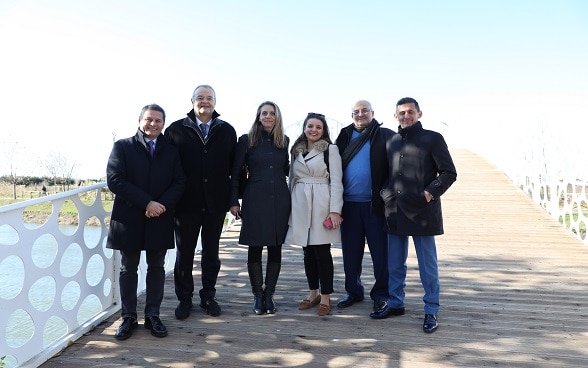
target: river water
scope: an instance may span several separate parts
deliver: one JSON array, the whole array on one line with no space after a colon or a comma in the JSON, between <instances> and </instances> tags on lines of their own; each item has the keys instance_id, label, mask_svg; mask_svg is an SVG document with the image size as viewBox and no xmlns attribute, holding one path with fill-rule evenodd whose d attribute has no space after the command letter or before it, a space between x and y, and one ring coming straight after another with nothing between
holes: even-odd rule
<instances>
[{"instance_id":1,"label":"river water","mask_svg":"<svg viewBox=\"0 0 588 368\"><path fill-rule=\"evenodd\" d=\"M80 299L80 287L74 282L69 282L61 292L56 292L55 280L50 276L42 277L34 283L29 290L21 290L25 276L25 271L22 260L14 255L0 259L0 300L12 300L21 293L25 293L30 303L36 310L45 311L52 307L53 303L60 303L67 310L72 309ZM89 262L86 270L80 270L79 266L83 257L81 246L70 246L59 260L54 259L57 245L54 238L47 234L37 239L31 249L31 257L39 267L49 266L53 262L58 262L61 274L69 276L81 271L86 274L91 285L96 285L100 280L90 280L93 274L101 278L105 271L103 262ZM8 345L14 348L24 345L32 336L35 327L30 315L22 309L13 313L8 320L4 336ZM51 317L46 326L37 326L37 330L42 328L45 347L67 332L67 326L63 320ZM85 321L101 311L102 307L97 297L90 297L82 302L77 316L79 321ZM84 231L84 240L89 244L96 244L100 241L101 233L101 227L85 226ZM0 227L0 244L16 244L17 236L14 231L5 227ZM78 227L68 225L60 225L60 230L65 234L73 234Z\"/></svg>"}]
</instances>

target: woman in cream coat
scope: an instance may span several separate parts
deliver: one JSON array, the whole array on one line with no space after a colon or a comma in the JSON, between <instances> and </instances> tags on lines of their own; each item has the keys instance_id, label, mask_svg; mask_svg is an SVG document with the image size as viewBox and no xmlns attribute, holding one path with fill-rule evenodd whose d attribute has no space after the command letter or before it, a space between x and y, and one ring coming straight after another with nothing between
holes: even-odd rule
<instances>
[{"instance_id":1,"label":"woman in cream coat","mask_svg":"<svg viewBox=\"0 0 588 368\"><path fill-rule=\"evenodd\" d=\"M303 246L305 271L310 291L309 297L299 304L299 310L310 309L318 304L317 313L322 316L330 313L330 295L333 291L334 268L330 249L331 243L340 242L340 233L339 226L343 220L340 215L343 203L342 167L338 147L331 142L325 117L321 114L309 113L303 124L303 132L294 143L291 152L292 156L289 176L292 202L292 209L285 243ZM328 228L324 225L325 220L333 224ZM325 153L328 149L328 168Z\"/></svg>"}]
</instances>

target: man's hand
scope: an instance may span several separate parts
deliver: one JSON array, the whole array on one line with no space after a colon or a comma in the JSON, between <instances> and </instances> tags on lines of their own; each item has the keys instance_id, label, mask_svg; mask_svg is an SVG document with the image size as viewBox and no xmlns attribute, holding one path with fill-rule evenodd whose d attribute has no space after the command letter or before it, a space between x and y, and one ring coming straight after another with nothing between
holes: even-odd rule
<instances>
[{"instance_id":1,"label":"man's hand","mask_svg":"<svg viewBox=\"0 0 588 368\"><path fill-rule=\"evenodd\" d=\"M149 218L153 217L157 217L162 214L166 212L166 207L160 203L159 203L155 201L150 201L147 206L146 209L145 216Z\"/></svg>"}]
</instances>

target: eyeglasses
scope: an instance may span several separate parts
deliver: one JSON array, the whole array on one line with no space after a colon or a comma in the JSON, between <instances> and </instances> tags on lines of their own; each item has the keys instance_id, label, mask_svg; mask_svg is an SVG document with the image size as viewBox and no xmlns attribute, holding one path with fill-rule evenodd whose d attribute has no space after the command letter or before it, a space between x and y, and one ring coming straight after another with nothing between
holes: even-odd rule
<instances>
[{"instance_id":1,"label":"eyeglasses","mask_svg":"<svg viewBox=\"0 0 588 368\"><path fill-rule=\"evenodd\" d=\"M314 118L325 119L325 115L317 113L311 112L310 111L307 115L307 118Z\"/></svg>"},{"instance_id":2,"label":"eyeglasses","mask_svg":"<svg viewBox=\"0 0 588 368\"><path fill-rule=\"evenodd\" d=\"M195 98L195 101L202 102L206 100L206 101L210 102L214 100L215 99L211 96L203 97L204 96L199 96Z\"/></svg>"},{"instance_id":3,"label":"eyeglasses","mask_svg":"<svg viewBox=\"0 0 588 368\"><path fill-rule=\"evenodd\" d=\"M366 108L360 110L356 110L352 111L352 116L358 116L360 113L365 115L366 114L370 113L372 111L369 109L364 109Z\"/></svg>"}]
</instances>

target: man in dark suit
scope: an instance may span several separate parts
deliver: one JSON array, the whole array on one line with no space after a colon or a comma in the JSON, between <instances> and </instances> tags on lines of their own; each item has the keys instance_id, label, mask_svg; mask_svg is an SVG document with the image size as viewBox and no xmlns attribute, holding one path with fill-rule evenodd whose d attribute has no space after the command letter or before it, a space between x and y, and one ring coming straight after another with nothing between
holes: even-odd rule
<instances>
[{"instance_id":1,"label":"man in dark suit","mask_svg":"<svg viewBox=\"0 0 588 368\"><path fill-rule=\"evenodd\" d=\"M202 235L201 269L202 287L199 292L200 306L211 316L219 316L222 310L215 299L216 293L216 283L221 264L219 256L219 242L226 215L229 209L229 198L231 187L230 176L237 139L235 129L228 123L218 118L219 114L215 111L216 97L214 89L208 85L201 85L195 88L191 100L193 107L186 117L171 124L166 130L166 135L179 151L184 171L187 177L186 188L174 216L177 251L174 273L175 290L179 303L175 311L176 317L181 320L186 318L191 314L194 283L192 274L195 251L200 230Z\"/></svg>"},{"instance_id":2,"label":"man in dark suit","mask_svg":"<svg viewBox=\"0 0 588 368\"><path fill-rule=\"evenodd\" d=\"M115 142L107 164L107 181L109 189L116 195L112 212L107 243L107 248L121 250L120 290L123 322L117 330L115 336L119 340L124 340L130 337L133 329L137 327L137 293L138 277L137 273L141 252L145 250L148 269L146 275L146 297L144 326L156 337L165 337L168 331L159 318L160 306L163 298L165 277L164 262L167 249L174 249L173 216L174 208L184 189L185 179L177 149L166 141L165 137L161 135L165 122L165 112L159 105L151 104L142 108L139 120L139 128L135 136Z\"/></svg>"}]
</instances>

